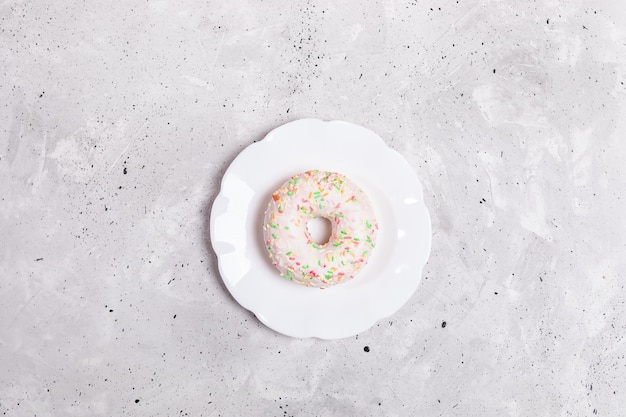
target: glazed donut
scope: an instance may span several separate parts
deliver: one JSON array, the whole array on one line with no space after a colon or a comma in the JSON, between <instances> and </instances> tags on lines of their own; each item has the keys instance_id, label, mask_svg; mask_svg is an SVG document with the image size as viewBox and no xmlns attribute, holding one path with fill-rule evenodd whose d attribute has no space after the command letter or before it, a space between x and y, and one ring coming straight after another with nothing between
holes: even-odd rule
<instances>
[{"instance_id":1,"label":"glazed donut","mask_svg":"<svg viewBox=\"0 0 626 417\"><path fill-rule=\"evenodd\" d=\"M378 226L374 210L366 194L355 184L343 175L335 172L312 170L293 176L273 193L264 215L263 228L264 242L272 263L284 278L306 286L324 288L346 281L354 277L366 263L375 245ZM332 229L329 241L321 245L314 242L307 228L308 222L315 217L322 217L331 221Z\"/></svg>"}]
</instances>

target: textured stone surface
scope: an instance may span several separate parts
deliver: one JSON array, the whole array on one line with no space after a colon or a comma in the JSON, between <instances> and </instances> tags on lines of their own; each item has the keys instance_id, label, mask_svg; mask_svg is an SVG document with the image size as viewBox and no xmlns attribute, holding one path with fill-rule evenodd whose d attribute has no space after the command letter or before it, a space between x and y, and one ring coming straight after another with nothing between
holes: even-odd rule
<instances>
[{"instance_id":1,"label":"textured stone surface","mask_svg":"<svg viewBox=\"0 0 626 417\"><path fill-rule=\"evenodd\" d=\"M623 416L626 405L626 258L626 143L626 8L618 1L392 1L345 4L266 1L262 2L11 0L0 3L0 411L12 416L117 416L121 415L406 416ZM226 167L241 150L279 124L302 117L347 120L371 128L406 157L422 180L433 223L433 250L419 290L397 314L354 338L335 341L295 340L274 333L234 302L222 285L207 235L208 211Z\"/></svg>"}]
</instances>

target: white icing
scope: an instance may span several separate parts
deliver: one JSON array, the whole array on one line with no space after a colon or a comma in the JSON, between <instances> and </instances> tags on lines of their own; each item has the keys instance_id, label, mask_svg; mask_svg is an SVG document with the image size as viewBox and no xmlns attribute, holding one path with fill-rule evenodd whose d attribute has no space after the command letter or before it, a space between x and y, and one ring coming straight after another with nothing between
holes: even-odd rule
<instances>
[{"instance_id":1,"label":"white icing","mask_svg":"<svg viewBox=\"0 0 626 417\"><path fill-rule=\"evenodd\" d=\"M378 226L374 210L366 194L355 184L341 174L327 171L309 171L294 176L273 193L264 216L263 228L264 242L273 264L285 278L307 286L323 288L352 279L366 263L375 245ZM327 243L319 245L314 242L307 229L308 220L316 217L324 217L331 221L332 227L330 239Z\"/></svg>"}]
</instances>

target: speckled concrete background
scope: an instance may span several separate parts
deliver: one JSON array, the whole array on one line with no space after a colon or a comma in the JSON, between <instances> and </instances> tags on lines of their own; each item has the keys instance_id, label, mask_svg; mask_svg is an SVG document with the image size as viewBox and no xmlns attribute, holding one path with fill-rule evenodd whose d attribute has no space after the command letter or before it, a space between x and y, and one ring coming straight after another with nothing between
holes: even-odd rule
<instances>
[{"instance_id":1,"label":"speckled concrete background","mask_svg":"<svg viewBox=\"0 0 626 417\"><path fill-rule=\"evenodd\" d=\"M372 1L340 5L336 1L306 2L95 1L7 0L0 5L0 40L0 411L9 416L409 416L624 416L626 412L626 220L626 6L618 1ZM226 167L241 150L279 124L302 117L349 120L374 130L407 158L424 183L434 229L432 254L419 290L397 314L355 338L337 341L295 340L274 333L237 305L222 286L207 236L208 211Z\"/></svg>"}]
</instances>

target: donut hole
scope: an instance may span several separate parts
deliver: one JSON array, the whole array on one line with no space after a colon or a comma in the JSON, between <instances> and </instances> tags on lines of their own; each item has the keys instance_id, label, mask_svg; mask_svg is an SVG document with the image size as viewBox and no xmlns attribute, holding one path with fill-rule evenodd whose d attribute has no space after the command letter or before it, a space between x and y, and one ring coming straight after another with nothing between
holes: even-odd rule
<instances>
[{"instance_id":1,"label":"donut hole","mask_svg":"<svg viewBox=\"0 0 626 417\"><path fill-rule=\"evenodd\" d=\"M315 217L308 221L307 226L307 230L313 242L318 245L323 245L329 242L332 231L332 224L330 220L326 218L322 217Z\"/></svg>"}]
</instances>

